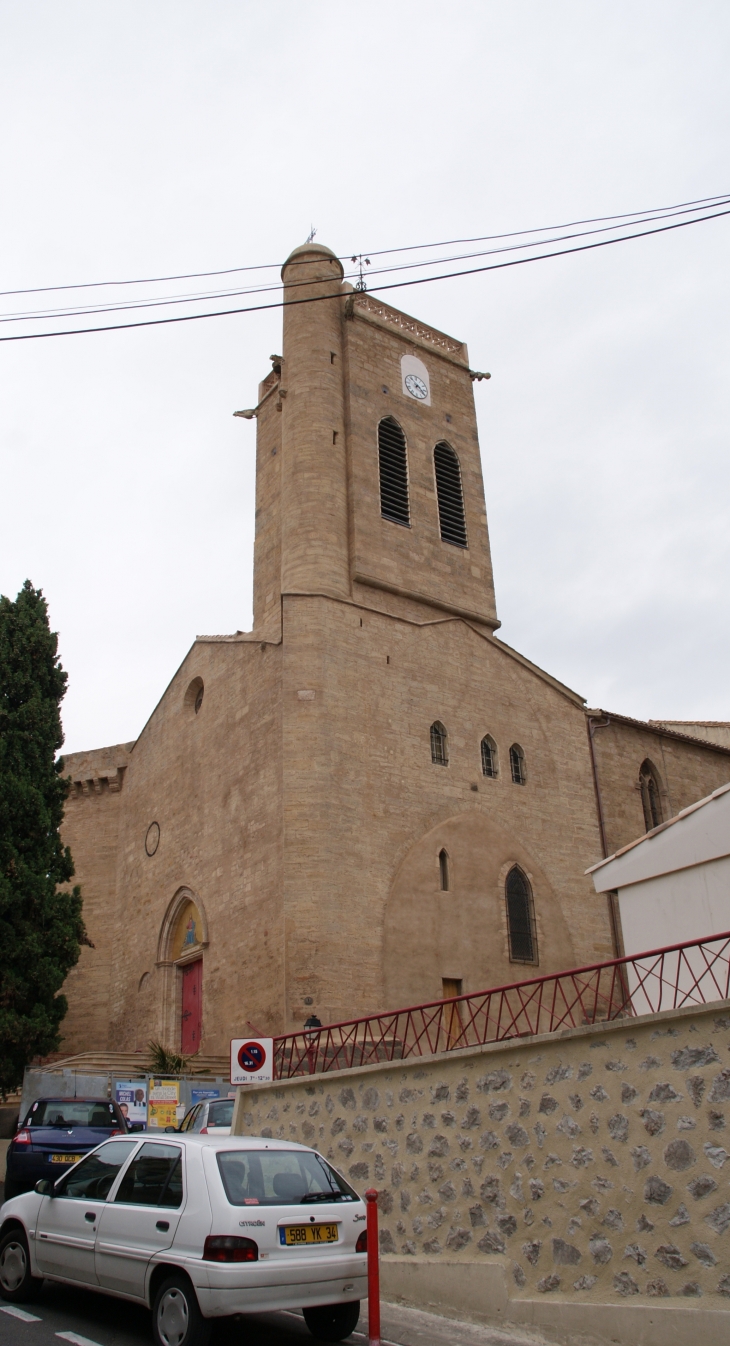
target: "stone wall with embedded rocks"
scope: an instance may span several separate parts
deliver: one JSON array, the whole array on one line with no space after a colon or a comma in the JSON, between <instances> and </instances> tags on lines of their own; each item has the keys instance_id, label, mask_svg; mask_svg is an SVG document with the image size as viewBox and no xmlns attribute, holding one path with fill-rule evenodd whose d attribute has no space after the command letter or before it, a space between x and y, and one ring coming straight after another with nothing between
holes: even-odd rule
<instances>
[{"instance_id":1,"label":"stone wall with embedded rocks","mask_svg":"<svg viewBox=\"0 0 730 1346\"><path fill-rule=\"evenodd\" d=\"M512 1298L565 1297L603 1303L677 1301L730 1310L730 1001L715 1006L649 1016L421 1059L296 1080L252 1090L238 1104L237 1132L303 1142L321 1150L361 1192L373 1184L379 1191L381 1251L386 1257L501 1262Z\"/></svg>"}]
</instances>

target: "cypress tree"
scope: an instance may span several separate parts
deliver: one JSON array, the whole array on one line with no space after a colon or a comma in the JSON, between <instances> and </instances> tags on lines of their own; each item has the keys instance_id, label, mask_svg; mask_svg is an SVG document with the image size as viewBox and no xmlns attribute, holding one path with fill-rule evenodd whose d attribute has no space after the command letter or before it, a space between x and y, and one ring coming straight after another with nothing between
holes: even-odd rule
<instances>
[{"instance_id":1,"label":"cypress tree","mask_svg":"<svg viewBox=\"0 0 730 1346\"><path fill-rule=\"evenodd\" d=\"M59 1027L67 1009L66 997L59 993L65 977L78 960L81 942L86 942L80 888L66 888L75 871L69 849L61 844L60 827L70 782L62 777L63 761L55 756L64 742L59 708L68 681L57 654L57 635L50 630L44 594L26 581L15 602L0 596L0 1093L17 1087L31 1058L57 1050L61 1042Z\"/></svg>"}]
</instances>

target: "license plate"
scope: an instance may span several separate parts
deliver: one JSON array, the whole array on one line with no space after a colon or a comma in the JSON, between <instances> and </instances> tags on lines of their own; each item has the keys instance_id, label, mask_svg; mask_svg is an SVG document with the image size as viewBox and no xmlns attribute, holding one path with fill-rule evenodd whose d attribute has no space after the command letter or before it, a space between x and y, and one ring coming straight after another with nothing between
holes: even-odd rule
<instances>
[{"instance_id":1,"label":"license plate","mask_svg":"<svg viewBox=\"0 0 730 1346\"><path fill-rule=\"evenodd\" d=\"M52 1154L49 1160L53 1163L74 1164L80 1160L82 1156L78 1154Z\"/></svg>"},{"instance_id":2,"label":"license plate","mask_svg":"<svg viewBox=\"0 0 730 1346\"><path fill-rule=\"evenodd\" d=\"M319 1223L315 1224L298 1225L281 1227L279 1231L281 1245L292 1246L308 1244L328 1244L338 1241L338 1224L329 1224Z\"/></svg>"}]
</instances>

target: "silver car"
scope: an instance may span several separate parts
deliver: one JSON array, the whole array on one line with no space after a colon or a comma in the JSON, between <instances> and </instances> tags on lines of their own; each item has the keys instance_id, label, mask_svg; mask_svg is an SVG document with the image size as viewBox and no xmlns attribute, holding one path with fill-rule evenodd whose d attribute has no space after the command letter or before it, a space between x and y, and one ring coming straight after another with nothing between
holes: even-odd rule
<instances>
[{"instance_id":1,"label":"silver car","mask_svg":"<svg viewBox=\"0 0 730 1346\"><path fill-rule=\"evenodd\" d=\"M354 1330L359 1316L359 1301L367 1295L365 1204L342 1176L317 1152L304 1146L271 1139L207 1135L189 1132L152 1138L148 1135L106 1141L55 1182L43 1178L34 1189L5 1203L0 1214L0 1296L11 1302L26 1302L38 1292L44 1278L87 1287L150 1306L156 1346L206 1346L214 1318L300 1308L310 1331L321 1341L340 1341Z\"/></svg>"}]
</instances>

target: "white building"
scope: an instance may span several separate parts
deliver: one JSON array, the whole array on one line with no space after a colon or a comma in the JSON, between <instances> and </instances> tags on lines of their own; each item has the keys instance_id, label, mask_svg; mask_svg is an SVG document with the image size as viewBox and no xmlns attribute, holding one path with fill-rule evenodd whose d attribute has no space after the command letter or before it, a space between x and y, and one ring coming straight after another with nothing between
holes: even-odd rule
<instances>
[{"instance_id":1,"label":"white building","mask_svg":"<svg viewBox=\"0 0 730 1346\"><path fill-rule=\"evenodd\" d=\"M631 956L655 949L730 932L730 784L727 784L587 871L592 875L596 893L617 893L625 954ZM701 954L689 952L677 972L681 985L690 986L692 970L698 976L706 965ZM714 999L709 984L703 986L707 999ZM664 999L661 1006L654 1004L651 1008L669 1008ZM642 1010L635 1002L634 1008L639 1014ZM672 976L668 967L664 976Z\"/></svg>"}]
</instances>

